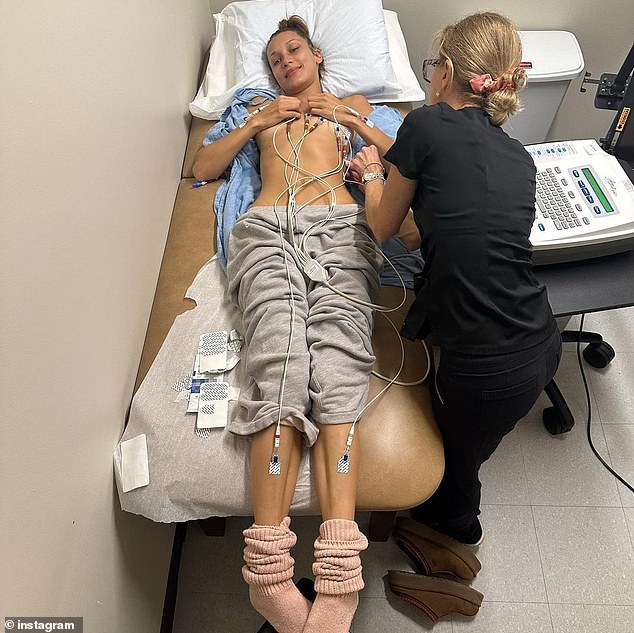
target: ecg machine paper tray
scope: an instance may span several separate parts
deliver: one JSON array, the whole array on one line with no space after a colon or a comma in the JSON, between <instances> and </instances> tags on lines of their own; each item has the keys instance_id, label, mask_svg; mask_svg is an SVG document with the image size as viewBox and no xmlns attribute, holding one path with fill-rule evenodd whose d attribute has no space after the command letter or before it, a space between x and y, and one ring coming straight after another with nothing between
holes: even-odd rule
<instances>
[{"instance_id":1,"label":"ecg machine paper tray","mask_svg":"<svg viewBox=\"0 0 634 633\"><path fill-rule=\"evenodd\" d=\"M536 265L574 261L634 250L634 185L629 175L615 157L603 151L595 140L580 140L531 145L525 146L537 166L537 177L535 218L530 237L533 248L533 260Z\"/></svg>"}]
</instances>

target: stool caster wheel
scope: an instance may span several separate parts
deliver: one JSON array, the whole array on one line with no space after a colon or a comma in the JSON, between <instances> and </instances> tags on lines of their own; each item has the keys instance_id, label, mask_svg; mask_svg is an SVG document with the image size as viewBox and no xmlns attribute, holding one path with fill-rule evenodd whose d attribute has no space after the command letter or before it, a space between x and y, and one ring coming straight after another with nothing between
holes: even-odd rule
<instances>
[{"instance_id":1,"label":"stool caster wheel","mask_svg":"<svg viewBox=\"0 0 634 633\"><path fill-rule=\"evenodd\" d=\"M584 349L582 353L584 358L592 367L599 368L604 368L612 361L615 356L615 351L606 341L600 341L602 342L588 344Z\"/></svg>"},{"instance_id":2,"label":"stool caster wheel","mask_svg":"<svg viewBox=\"0 0 634 633\"><path fill-rule=\"evenodd\" d=\"M543 410L542 418L544 425L551 435L559 435L570 431L574 425L574 418L567 419L554 407L549 407Z\"/></svg>"}]
</instances>

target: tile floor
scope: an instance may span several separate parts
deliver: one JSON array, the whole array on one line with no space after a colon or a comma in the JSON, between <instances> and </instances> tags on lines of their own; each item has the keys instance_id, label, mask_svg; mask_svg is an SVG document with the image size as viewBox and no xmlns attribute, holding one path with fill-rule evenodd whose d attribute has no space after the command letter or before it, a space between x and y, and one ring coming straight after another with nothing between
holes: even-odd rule
<instances>
[{"instance_id":1,"label":"tile floor","mask_svg":"<svg viewBox=\"0 0 634 633\"><path fill-rule=\"evenodd\" d=\"M634 495L612 477L596 460L587 443L585 395L573 344L568 344L556 379L578 422L570 433L551 437L541 422L541 411L548 402L544 395L512 434L507 437L482 471L483 490L482 521L487 536L478 553L483 566L473 585L486 596L477 617L447 616L434 625L419 611L391 594L386 584L386 569L412 570L407 557L392 542L372 543L363 560L366 584L353 625L353 633L407 633L434 629L435 633L634 633ZM249 518L229 519L225 539L205 536L196 523L190 525L183 552L174 633L256 633L263 620L250 606L240 572L242 544L241 530L249 524ZM627 480L634 483L634 307L587 316L584 329L599 331L616 350L616 359L602 371L586 366L593 410L592 437L600 455ZM300 541L294 551L297 577L310 575L313 542L318 530L319 518L298 516L292 523ZM367 525L367 514L357 517L362 528ZM578 326L578 319L573 319L568 327Z\"/></svg>"}]
</instances>

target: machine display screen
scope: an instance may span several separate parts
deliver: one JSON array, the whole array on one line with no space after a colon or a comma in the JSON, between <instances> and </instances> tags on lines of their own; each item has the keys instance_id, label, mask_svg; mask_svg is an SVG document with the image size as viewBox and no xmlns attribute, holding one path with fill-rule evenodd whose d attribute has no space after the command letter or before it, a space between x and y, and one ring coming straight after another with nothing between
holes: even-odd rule
<instances>
[{"instance_id":1,"label":"machine display screen","mask_svg":"<svg viewBox=\"0 0 634 633\"><path fill-rule=\"evenodd\" d=\"M609 213L613 212L614 210L606 196L603 191L599 185L590 168L584 167L581 171L586 178L591 187L598 199L602 204L606 211Z\"/></svg>"}]
</instances>

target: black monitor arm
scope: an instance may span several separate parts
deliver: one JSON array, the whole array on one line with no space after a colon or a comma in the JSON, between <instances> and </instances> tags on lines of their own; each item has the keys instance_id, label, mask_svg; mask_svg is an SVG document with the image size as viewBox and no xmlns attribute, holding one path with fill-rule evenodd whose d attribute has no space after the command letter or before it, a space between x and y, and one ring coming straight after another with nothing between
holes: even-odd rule
<instances>
[{"instance_id":1,"label":"black monitor arm","mask_svg":"<svg viewBox=\"0 0 634 633\"><path fill-rule=\"evenodd\" d=\"M602 74L600 80L591 79L591 73L586 72L580 88L580 92L586 92L585 84L597 84L598 86L594 102L594 106L599 109L603 109L618 110L629 86L634 68L634 44L617 74L606 73Z\"/></svg>"}]
</instances>

